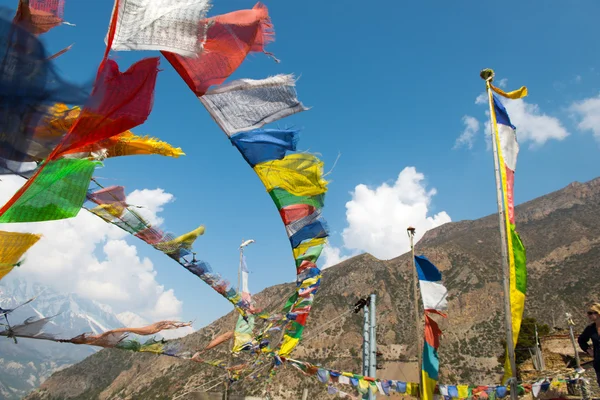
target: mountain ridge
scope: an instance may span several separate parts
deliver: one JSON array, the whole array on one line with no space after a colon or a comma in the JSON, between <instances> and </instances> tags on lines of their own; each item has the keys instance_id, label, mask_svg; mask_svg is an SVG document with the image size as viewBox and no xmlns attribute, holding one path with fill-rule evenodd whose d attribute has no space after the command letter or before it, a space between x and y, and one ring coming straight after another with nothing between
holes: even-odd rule
<instances>
[{"instance_id":1,"label":"mountain ridge","mask_svg":"<svg viewBox=\"0 0 600 400\"><path fill-rule=\"evenodd\" d=\"M387 260L379 260L365 252L324 270L321 288L318 293L302 341L292 357L341 370L360 372L362 315L349 312L357 299L374 292L377 296L377 334L381 368L377 377L410 381L418 381L412 291L412 261L409 253ZM448 318L440 321L444 333L439 351L441 381L445 383L497 383L502 372L497 357L503 353L503 292L497 215L493 214L482 218L448 223L427 232L416 245L417 252L426 254L440 269L449 292ZM527 249L529 284L525 313L553 326L565 326L564 314L571 311L579 328L585 325L584 306L600 294L600 282L594 278L600 271L596 261L600 255L600 177L585 183L575 182L562 189L516 206L517 228ZM184 393L219 375L213 368L178 359L104 349L76 365L56 373L27 399L105 399L170 398ZM297 399L303 388L308 388L314 399L332 398L314 378L303 376L284 364L271 385L271 393L279 399ZM211 338L232 328L237 315L231 312L202 329L179 340L183 348L193 351L206 345ZM275 309L293 291L294 283L286 283L266 288L254 297L260 305L268 310ZM263 393L261 381L243 381L233 386L234 393L253 395ZM210 357L227 357L227 347L211 350Z\"/></svg>"}]
</instances>

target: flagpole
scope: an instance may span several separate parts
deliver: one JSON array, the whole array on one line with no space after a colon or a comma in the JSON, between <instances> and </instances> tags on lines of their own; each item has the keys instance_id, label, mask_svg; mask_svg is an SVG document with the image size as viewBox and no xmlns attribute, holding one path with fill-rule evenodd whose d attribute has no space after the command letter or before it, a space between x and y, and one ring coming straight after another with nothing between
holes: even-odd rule
<instances>
[{"instance_id":1,"label":"flagpole","mask_svg":"<svg viewBox=\"0 0 600 400\"><path fill-rule=\"evenodd\" d=\"M505 313L505 321L507 352L511 368L512 376L510 382L510 392L511 400L516 400L518 396L517 389L517 375L513 336L512 317L510 299L510 285L509 278L510 274L508 260L508 251L506 233L506 225L504 213L504 209L498 152L495 128L495 122L492 90L490 86L494 76L493 70L485 69L480 72L480 77L486 81L486 89L488 96L490 119L490 124L491 138L494 161L495 178L496 182L499 226L501 241L502 264Z\"/></svg>"},{"instance_id":2,"label":"flagpole","mask_svg":"<svg viewBox=\"0 0 600 400\"><path fill-rule=\"evenodd\" d=\"M418 364L419 383L420 383L419 389L422 398L422 375L421 371L422 367L422 350L421 341L422 335L420 327L421 327L421 320L419 312L418 291L418 276L416 267L414 245L415 228L408 226L407 231L410 241L413 276L413 287L414 307L415 319L416 341Z\"/></svg>"}]
</instances>

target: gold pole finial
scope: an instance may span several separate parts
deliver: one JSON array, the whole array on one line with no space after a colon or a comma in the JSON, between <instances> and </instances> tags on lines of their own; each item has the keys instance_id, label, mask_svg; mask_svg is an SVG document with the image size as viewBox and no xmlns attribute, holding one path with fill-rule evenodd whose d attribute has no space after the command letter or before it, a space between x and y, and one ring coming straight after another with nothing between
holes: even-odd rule
<instances>
[{"instance_id":1,"label":"gold pole finial","mask_svg":"<svg viewBox=\"0 0 600 400\"><path fill-rule=\"evenodd\" d=\"M495 76L494 70L487 68L480 71L480 76L483 80L487 81L492 82Z\"/></svg>"}]
</instances>

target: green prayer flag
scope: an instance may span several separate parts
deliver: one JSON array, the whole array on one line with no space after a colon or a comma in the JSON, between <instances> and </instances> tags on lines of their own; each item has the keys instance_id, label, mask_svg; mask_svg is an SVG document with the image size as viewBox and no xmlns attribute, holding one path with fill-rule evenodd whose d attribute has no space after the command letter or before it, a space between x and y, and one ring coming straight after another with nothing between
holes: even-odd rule
<instances>
[{"instance_id":1,"label":"green prayer flag","mask_svg":"<svg viewBox=\"0 0 600 400\"><path fill-rule=\"evenodd\" d=\"M286 206L298 204L305 204L310 205L318 209L323 208L324 204L324 194L313 196L299 196L292 194L287 191L279 188L275 188L269 192L272 199L276 205L277 209L281 209Z\"/></svg>"},{"instance_id":2,"label":"green prayer flag","mask_svg":"<svg viewBox=\"0 0 600 400\"><path fill-rule=\"evenodd\" d=\"M34 179L32 183L0 218L0 222L4 223L23 222L34 222L65 219L75 217L81 208L85 200L88 187L94 170L100 162L83 159L59 159L48 163Z\"/></svg>"}]
</instances>

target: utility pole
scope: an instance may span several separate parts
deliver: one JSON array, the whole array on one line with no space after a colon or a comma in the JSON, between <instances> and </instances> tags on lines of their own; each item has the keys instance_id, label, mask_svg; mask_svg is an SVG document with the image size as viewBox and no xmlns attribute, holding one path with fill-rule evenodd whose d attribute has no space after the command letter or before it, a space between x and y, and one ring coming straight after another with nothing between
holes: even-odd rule
<instances>
[{"instance_id":1,"label":"utility pole","mask_svg":"<svg viewBox=\"0 0 600 400\"><path fill-rule=\"evenodd\" d=\"M363 359L362 372L363 376L368 376L369 372L369 350L370 352L369 335L370 322L369 315L369 303L363 307L364 314L363 333Z\"/></svg>"},{"instance_id":2,"label":"utility pole","mask_svg":"<svg viewBox=\"0 0 600 400\"><path fill-rule=\"evenodd\" d=\"M364 312L363 331L363 359L362 372L363 376L375 377L376 373L376 334L375 329L376 325L375 310L375 295L371 294L369 298L366 299L366 303L363 308ZM375 398L369 387L369 392L361 397L365 400L374 400ZM355 308L355 312L359 311Z\"/></svg>"},{"instance_id":3,"label":"utility pole","mask_svg":"<svg viewBox=\"0 0 600 400\"><path fill-rule=\"evenodd\" d=\"M370 318L369 343L370 345L369 358L370 362L369 369L369 376L376 379L376 369L377 365L376 356L377 349L376 348L377 343L376 340L376 295L371 293L370 298L370 302L369 306ZM375 399L376 397L369 388L369 400Z\"/></svg>"}]
</instances>

